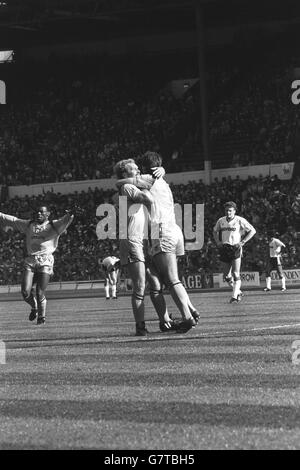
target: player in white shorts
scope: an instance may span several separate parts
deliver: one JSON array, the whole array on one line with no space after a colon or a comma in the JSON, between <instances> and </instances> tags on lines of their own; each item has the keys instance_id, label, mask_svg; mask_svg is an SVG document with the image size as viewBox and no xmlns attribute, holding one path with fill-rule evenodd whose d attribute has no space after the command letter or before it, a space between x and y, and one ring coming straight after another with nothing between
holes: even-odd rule
<instances>
[{"instance_id":1,"label":"player in white shorts","mask_svg":"<svg viewBox=\"0 0 300 470\"><path fill-rule=\"evenodd\" d=\"M281 250L287 246L277 238L271 236L269 244L269 254L267 262L266 271L266 288L264 288L264 291L267 292L271 290L271 271L273 270L277 271L278 275L281 280L282 286L281 290L282 292L286 291L286 283L282 267L281 254Z\"/></svg>"},{"instance_id":2,"label":"player in white shorts","mask_svg":"<svg viewBox=\"0 0 300 470\"><path fill-rule=\"evenodd\" d=\"M244 218L236 215L237 206L234 201L225 202L225 216L218 219L218 220L214 227L213 232L214 239L217 245L220 249L220 261L222 262L223 274L226 281L230 284L233 277L232 288L232 297L230 301L231 303L235 303L241 300L240 290L241 288L240 271L241 267L242 247L255 235L256 231L254 227Z\"/></svg>"},{"instance_id":3,"label":"player in white shorts","mask_svg":"<svg viewBox=\"0 0 300 470\"><path fill-rule=\"evenodd\" d=\"M102 260L101 265L105 274L105 284L104 286L106 298L108 301L110 298L110 288L111 286L112 299L117 299L117 284L119 272L120 264L120 259L114 256L107 256Z\"/></svg>"},{"instance_id":4,"label":"player in white shorts","mask_svg":"<svg viewBox=\"0 0 300 470\"><path fill-rule=\"evenodd\" d=\"M147 238L147 211L146 206L150 209L153 199L149 191L142 191L132 184L125 184L120 187L119 195L127 197L127 234L119 234L120 240L119 245L121 265L126 268L133 285L133 290L131 299L132 303L132 307L136 325L136 336L146 336L148 332L145 323L145 312L144 299L146 278L145 259L144 249ZM134 177L139 174L139 170L133 159L120 160L115 166L113 171L118 179Z\"/></svg>"},{"instance_id":5,"label":"player in white shorts","mask_svg":"<svg viewBox=\"0 0 300 470\"><path fill-rule=\"evenodd\" d=\"M21 288L23 300L31 306L31 311L29 317L30 322L37 318L37 324L41 324L45 323L46 307L46 299L45 292L51 276L53 272L54 259L53 254L57 247L60 235L64 232L74 219L74 215L69 211L61 219L49 221L50 212L46 206L41 206L33 213L33 219L22 219L9 215L0 212L0 224L3 228L8 227L20 231L26 235L26 242L27 256L24 263L24 271ZM36 295L35 297L33 286L36 282Z\"/></svg>"},{"instance_id":6,"label":"player in white shorts","mask_svg":"<svg viewBox=\"0 0 300 470\"><path fill-rule=\"evenodd\" d=\"M137 176L130 179L130 183L142 188L149 189L154 199L151 215L150 251L152 260L147 269L150 288L150 296L160 318L160 323L170 324L170 320L162 293L162 282L168 287L173 298L182 315L183 321L177 326L177 331L183 333L187 331L198 322L200 315L191 303L188 295L178 276L177 257L184 255L184 245L182 231L176 223L173 196L168 184L161 178L154 178L151 173L151 168L161 167L162 161L160 155L155 152L146 152L142 160L143 170L150 173ZM117 181L119 184L129 183L129 179Z\"/></svg>"}]
</instances>

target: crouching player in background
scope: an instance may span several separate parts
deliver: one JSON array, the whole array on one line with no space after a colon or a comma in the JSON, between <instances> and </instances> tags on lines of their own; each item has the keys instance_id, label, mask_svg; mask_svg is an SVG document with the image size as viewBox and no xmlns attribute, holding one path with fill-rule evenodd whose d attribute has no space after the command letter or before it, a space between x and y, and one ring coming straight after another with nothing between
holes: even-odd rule
<instances>
[{"instance_id":1,"label":"crouching player in background","mask_svg":"<svg viewBox=\"0 0 300 470\"><path fill-rule=\"evenodd\" d=\"M49 220L50 212L46 206L40 206L33 214L32 220L27 220L8 215L0 212L0 226L4 228L7 227L20 231L26 235L26 242L27 256L24 263L24 270L21 288L23 300L31 306L31 311L28 320L33 321L37 318L37 325L45 324L46 308L47 301L45 294L50 278L53 273L54 258L53 254L57 247L60 235L64 232L74 219L73 211L69 211L61 218L57 220ZM33 283L36 283L36 297L34 294Z\"/></svg>"},{"instance_id":2,"label":"crouching player in background","mask_svg":"<svg viewBox=\"0 0 300 470\"><path fill-rule=\"evenodd\" d=\"M110 298L110 288L111 286L112 299L117 299L117 285L119 273L120 265L120 259L114 256L107 256L102 260L101 265L105 275L105 282L104 286L106 298L108 301Z\"/></svg>"},{"instance_id":3,"label":"crouching player in background","mask_svg":"<svg viewBox=\"0 0 300 470\"><path fill-rule=\"evenodd\" d=\"M266 267L266 288L264 288L264 291L267 292L271 290L271 271L273 270L277 271L278 275L281 280L282 286L281 290L282 292L286 291L286 283L283 271L281 259L281 249L286 247L285 244L278 239L271 235L269 246L269 254Z\"/></svg>"},{"instance_id":4,"label":"crouching player in background","mask_svg":"<svg viewBox=\"0 0 300 470\"><path fill-rule=\"evenodd\" d=\"M220 261L222 261L224 278L230 286L233 277L232 291L233 289L232 296L230 303L238 303L241 299L241 282L240 275L242 251L242 247L255 235L256 231L252 225L244 218L236 215L237 206L232 200L224 204L225 212L225 216L218 219L213 231L214 240L220 249Z\"/></svg>"}]
</instances>

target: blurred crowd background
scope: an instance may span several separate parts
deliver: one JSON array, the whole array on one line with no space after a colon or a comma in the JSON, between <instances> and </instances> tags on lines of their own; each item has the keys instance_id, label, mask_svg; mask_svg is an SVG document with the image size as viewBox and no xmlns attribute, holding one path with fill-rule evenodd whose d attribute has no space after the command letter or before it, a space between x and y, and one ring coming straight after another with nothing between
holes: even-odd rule
<instances>
[{"instance_id":1,"label":"blurred crowd background","mask_svg":"<svg viewBox=\"0 0 300 470\"><path fill-rule=\"evenodd\" d=\"M48 192L39 197L9 198L7 188L11 186L111 178L114 164L122 158L139 158L147 149L161 152L167 173L204 169L198 82L189 80L198 77L198 65L194 51L147 56L116 58L103 56L98 62L91 55L61 59L53 55L42 68L40 63L12 64L2 66L2 76L10 85L7 105L0 108L0 156L1 212L30 219L32 208L39 204L49 204L53 218L61 216L65 210L77 204L85 209L85 216L79 216L61 238L56 254L54 281L99 279L101 275L98 260L107 254L118 255L118 242L110 240L96 240L96 208L104 202L113 202L114 191L94 190L66 195ZM239 51L211 53L207 65L207 81L209 140L213 168L225 168L296 161L299 153L299 110L291 102L290 73L296 62L294 51L285 49L283 45L275 49L257 47L254 60ZM217 219L224 214L223 203L228 200L236 200L239 215L248 219L258 232L246 247L242 269L264 273L269 231L273 228L287 247L283 254L284 266L299 269L300 251L299 244L300 184L297 170L291 181L281 181L276 177L216 178L211 185L192 181L185 185L172 185L175 201L181 204L205 203L205 241L202 250L190 252L180 261L181 272L219 272L218 252L212 238L212 229ZM24 254L23 235L2 230L0 281L3 285L20 283ZM170 84L175 80L187 81L183 92L177 97Z\"/></svg>"}]
</instances>

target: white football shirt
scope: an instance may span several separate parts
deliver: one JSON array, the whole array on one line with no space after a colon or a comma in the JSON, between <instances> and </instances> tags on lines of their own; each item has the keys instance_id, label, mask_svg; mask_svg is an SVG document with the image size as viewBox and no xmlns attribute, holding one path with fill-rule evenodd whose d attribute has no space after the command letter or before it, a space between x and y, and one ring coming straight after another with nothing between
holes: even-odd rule
<instances>
[{"instance_id":1,"label":"white football shirt","mask_svg":"<svg viewBox=\"0 0 300 470\"><path fill-rule=\"evenodd\" d=\"M245 218L235 215L232 220L228 221L226 216L219 218L214 228L214 232L219 232L222 243L233 245L240 243L243 236L250 231L255 229Z\"/></svg>"}]
</instances>

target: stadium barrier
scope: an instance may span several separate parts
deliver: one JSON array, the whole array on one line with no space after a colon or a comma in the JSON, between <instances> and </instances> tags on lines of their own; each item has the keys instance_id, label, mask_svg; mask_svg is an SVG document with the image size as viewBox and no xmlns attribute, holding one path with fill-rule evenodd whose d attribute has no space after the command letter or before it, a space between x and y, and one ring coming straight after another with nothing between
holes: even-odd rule
<instances>
[{"instance_id":1,"label":"stadium barrier","mask_svg":"<svg viewBox=\"0 0 300 470\"><path fill-rule=\"evenodd\" d=\"M67 296L73 297L88 296L104 297L104 279L97 279L99 280L80 281L50 282L47 289L50 298L57 295L62 297ZM228 283L224 282L222 273L217 273L211 274L209 273L197 272L195 273L185 273L181 278L182 283L189 292L214 289L229 289ZM265 287L265 275L260 276L258 272L241 272L241 276L242 284L244 289L248 288L252 289ZM21 299L21 287L19 283L18 285L4 285L0 286L0 300L4 300L12 298L17 300ZM283 269L286 280L287 287L296 287L300 286L300 269ZM119 295L130 295L132 288L131 279L121 278L118 285L118 289ZM280 286L281 282L276 271L271 271L272 286ZM146 292L149 293L148 287L146 287Z\"/></svg>"},{"instance_id":2,"label":"stadium barrier","mask_svg":"<svg viewBox=\"0 0 300 470\"><path fill-rule=\"evenodd\" d=\"M30 185L8 186L8 197L12 198L16 196L20 197L41 195L49 191L54 193L69 194L76 192L87 191L91 189L99 188L103 190L116 190L116 182L115 178L100 179L49 183L45 183ZM220 179L230 176L234 180L238 175L241 180L245 180L250 176L258 177L261 175L264 177L277 175L280 180L290 180L293 174L294 162L283 163L237 167L212 170L212 180L217 177ZM205 171L187 171L189 172L170 173L165 176L168 183L179 184L187 184L191 181L204 181L205 177Z\"/></svg>"}]
</instances>

